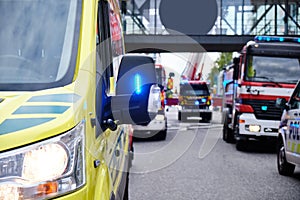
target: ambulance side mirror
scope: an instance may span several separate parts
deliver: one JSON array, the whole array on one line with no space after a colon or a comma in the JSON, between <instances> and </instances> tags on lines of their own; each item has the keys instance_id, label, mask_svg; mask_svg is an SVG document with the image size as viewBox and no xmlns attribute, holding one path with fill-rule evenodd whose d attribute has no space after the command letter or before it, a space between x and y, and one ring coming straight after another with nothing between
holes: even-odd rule
<instances>
[{"instance_id":1,"label":"ambulance side mirror","mask_svg":"<svg viewBox=\"0 0 300 200\"><path fill-rule=\"evenodd\" d=\"M152 58L148 56L136 55L127 55L122 58L120 66L116 83L116 96L113 96L111 103L112 113L115 120L119 120L120 123L125 124L130 124L145 125L149 124L151 120L155 117L161 105L160 96L160 89L157 85L156 75L154 62Z\"/></svg>"}]
</instances>

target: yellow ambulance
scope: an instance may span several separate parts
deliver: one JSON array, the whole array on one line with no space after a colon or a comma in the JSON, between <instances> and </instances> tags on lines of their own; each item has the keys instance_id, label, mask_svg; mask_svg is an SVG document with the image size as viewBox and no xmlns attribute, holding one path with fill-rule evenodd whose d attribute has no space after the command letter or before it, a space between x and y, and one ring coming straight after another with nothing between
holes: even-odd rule
<instances>
[{"instance_id":1,"label":"yellow ambulance","mask_svg":"<svg viewBox=\"0 0 300 200\"><path fill-rule=\"evenodd\" d=\"M132 146L131 140L132 128L131 124L147 125L155 115L157 109L155 105L159 96L154 92L155 67L152 59L145 56L124 56L122 29L118 1L110 0L6 0L0 2L0 126L0 200L36 199L89 199L128 199L128 171L130 167Z\"/></svg>"}]
</instances>

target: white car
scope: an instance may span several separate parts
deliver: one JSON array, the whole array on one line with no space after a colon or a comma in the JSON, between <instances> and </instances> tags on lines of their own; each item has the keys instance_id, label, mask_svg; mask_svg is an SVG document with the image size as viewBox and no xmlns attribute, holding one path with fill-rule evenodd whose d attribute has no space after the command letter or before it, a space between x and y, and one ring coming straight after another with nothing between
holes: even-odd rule
<instances>
[{"instance_id":1,"label":"white car","mask_svg":"<svg viewBox=\"0 0 300 200\"><path fill-rule=\"evenodd\" d=\"M276 105L284 109L281 120L279 130L278 140L277 161L278 170L279 174L284 175L293 175L296 165L300 166L300 83L299 81L293 93L288 102L283 98L277 98Z\"/></svg>"},{"instance_id":2,"label":"white car","mask_svg":"<svg viewBox=\"0 0 300 200\"><path fill-rule=\"evenodd\" d=\"M133 136L134 138L147 139L165 140L166 139L167 131L167 119L165 113L165 93L166 83L165 85L166 74L165 70L162 65L158 64L155 65L157 84L159 87L157 88L159 93L160 103L158 112L156 116L149 124L145 126L139 125L134 125L133 128L134 129Z\"/></svg>"},{"instance_id":3,"label":"white car","mask_svg":"<svg viewBox=\"0 0 300 200\"><path fill-rule=\"evenodd\" d=\"M164 113L160 112L162 113L158 113L154 119L146 126L136 125L133 126L134 132L133 134L134 138L145 138L143 139L150 138L160 140L164 140L166 139L167 131L167 120Z\"/></svg>"}]
</instances>

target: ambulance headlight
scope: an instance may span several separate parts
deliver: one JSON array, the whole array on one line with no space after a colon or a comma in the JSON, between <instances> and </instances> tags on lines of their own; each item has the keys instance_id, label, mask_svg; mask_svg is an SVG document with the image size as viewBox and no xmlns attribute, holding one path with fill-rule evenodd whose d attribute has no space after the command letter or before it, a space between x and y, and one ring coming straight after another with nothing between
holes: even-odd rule
<instances>
[{"instance_id":1,"label":"ambulance headlight","mask_svg":"<svg viewBox=\"0 0 300 200\"><path fill-rule=\"evenodd\" d=\"M11 199L40 199L51 198L74 190L84 185L86 180L84 158L84 129L85 125L83 121L73 129L61 135L29 146L3 153L0 156L0 199L6 200Z\"/></svg>"},{"instance_id":2,"label":"ambulance headlight","mask_svg":"<svg viewBox=\"0 0 300 200\"><path fill-rule=\"evenodd\" d=\"M56 143L52 144L46 144L35 149L27 152L24 155L22 177L27 180L30 180L34 182L41 181L54 178L59 176L63 173L67 166L68 162L68 153L65 148L61 145Z\"/></svg>"}]
</instances>

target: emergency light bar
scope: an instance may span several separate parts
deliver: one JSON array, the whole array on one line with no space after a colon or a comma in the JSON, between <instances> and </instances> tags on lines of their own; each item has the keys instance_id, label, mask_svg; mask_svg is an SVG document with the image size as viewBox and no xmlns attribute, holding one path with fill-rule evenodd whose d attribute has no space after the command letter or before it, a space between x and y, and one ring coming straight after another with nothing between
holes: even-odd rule
<instances>
[{"instance_id":1,"label":"emergency light bar","mask_svg":"<svg viewBox=\"0 0 300 200\"><path fill-rule=\"evenodd\" d=\"M255 36L254 40L257 42L293 42L300 43L300 38L293 37L289 37L273 36Z\"/></svg>"},{"instance_id":2,"label":"emergency light bar","mask_svg":"<svg viewBox=\"0 0 300 200\"><path fill-rule=\"evenodd\" d=\"M190 82L188 80L184 79L180 81L180 84L188 84Z\"/></svg>"}]
</instances>

